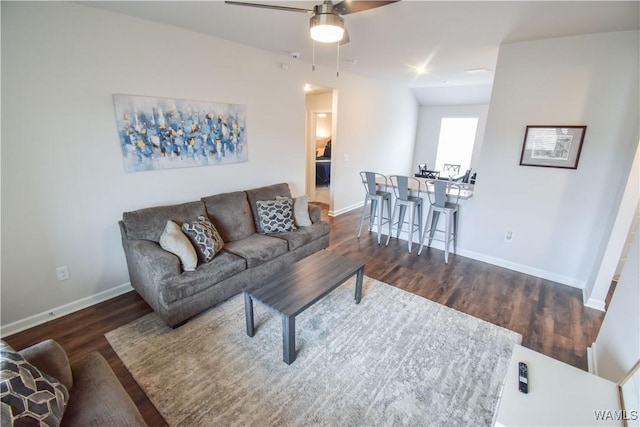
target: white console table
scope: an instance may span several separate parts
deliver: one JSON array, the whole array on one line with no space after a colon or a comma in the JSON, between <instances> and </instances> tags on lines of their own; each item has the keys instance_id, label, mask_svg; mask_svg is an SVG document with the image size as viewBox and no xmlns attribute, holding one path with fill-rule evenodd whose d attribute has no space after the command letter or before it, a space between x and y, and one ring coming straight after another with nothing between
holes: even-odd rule
<instances>
[{"instance_id":1,"label":"white console table","mask_svg":"<svg viewBox=\"0 0 640 427\"><path fill-rule=\"evenodd\" d=\"M623 426L622 420L596 420L595 411L620 411L620 404L617 384L539 353L518 345L514 349L494 418L494 425L499 427L518 426ZM529 391L527 395L518 391L518 365L520 361L527 363L528 367Z\"/></svg>"}]
</instances>

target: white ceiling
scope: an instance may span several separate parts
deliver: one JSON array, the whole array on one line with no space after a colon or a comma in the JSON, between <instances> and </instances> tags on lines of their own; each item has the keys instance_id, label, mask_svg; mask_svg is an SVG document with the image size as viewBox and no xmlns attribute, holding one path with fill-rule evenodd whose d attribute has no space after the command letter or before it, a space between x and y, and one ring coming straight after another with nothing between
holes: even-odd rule
<instances>
[{"instance_id":1,"label":"white ceiling","mask_svg":"<svg viewBox=\"0 0 640 427\"><path fill-rule=\"evenodd\" d=\"M640 1L522 1L430 1L404 0L394 4L344 16L351 42L340 46L340 70L411 87L421 105L488 103L499 47L503 43L593 33L640 29ZM309 16L305 14L229 5L221 1L102 1L80 3L144 19L176 26L281 54L283 63L297 61L312 62L312 44L308 34ZM336 46L316 44L316 64L331 67L336 67ZM259 2L310 9L321 1L274 1ZM470 75L465 69L488 68L487 73ZM425 64L427 73L416 75L415 67ZM293 59L290 52L300 52L300 59Z\"/></svg>"}]
</instances>

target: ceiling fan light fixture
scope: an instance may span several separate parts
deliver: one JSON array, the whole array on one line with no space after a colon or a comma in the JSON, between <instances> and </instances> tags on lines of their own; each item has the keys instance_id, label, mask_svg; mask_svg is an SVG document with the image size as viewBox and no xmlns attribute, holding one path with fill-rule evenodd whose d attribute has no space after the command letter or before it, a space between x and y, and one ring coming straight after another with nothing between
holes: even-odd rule
<instances>
[{"instance_id":1,"label":"ceiling fan light fixture","mask_svg":"<svg viewBox=\"0 0 640 427\"><path fill-rule=\"evenodd\" d=\"M324 43L332 43L340 41L344 36L345 31L343 18L333 13L316 13L310 20L310 36L314 41Z\"/></svg>"}]
</instances>

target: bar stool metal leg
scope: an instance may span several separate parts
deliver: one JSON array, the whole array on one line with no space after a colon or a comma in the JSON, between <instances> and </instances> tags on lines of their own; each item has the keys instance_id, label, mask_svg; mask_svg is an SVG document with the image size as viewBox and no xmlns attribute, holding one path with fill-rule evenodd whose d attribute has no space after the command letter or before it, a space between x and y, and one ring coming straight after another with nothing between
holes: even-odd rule
<instances>
[{"instance_id":1,"label":"bar stool metal leg","mask_svg":"<svg viewBox=\"0 0 640 427\"><path fill-rule=\"evenodd\" d=\"M363 207L361 218L360 222L359 229L357 236L358 240L360 238L362 229L366 215L368 201L369 200L365 198L365 203Z\"/></svg>"},{"instance_id":2,"label":"bar stool metal leg","mask_svg":"<svg viewBox=\"0 0 640 427\"><path fill-rule=\"evenodd\" d=\"M390 223L393 224L394 219L395 219L397 211L398 211L399 207L396 203L395 205L391 215ZM387 239L385 245L388 246L391 236L391 232L390 232L387 237ZM398 234L399 236L399 231Z\"/></svg>"},{"instance_id":3,"label":"bar stool metal leg","mask_svg":"<svg viewBox=\"0 0 640 427\"><path fill-rule=\"evenodd\" d=\"M458 220L459 210L458 212L457 210L453 212L453 253L457 253L457 242L458 224Z\"/></svg>"},{"instance_id":4,"label":"bar stool metal leg","mask_svg":"<svg viewBox=\"0 0 640 427\"><path fill-rule=\"evenodd\" d=\"M377 240L379 245L381 242L381 233L383 221L382 212L384 201L379 199L377 205L377 210L378 220L377 218L378 224L378 238Z\"/></svg>"},{"instance_id":5,"label":"bar stool metal leg","mask_svg":"<svg viewBox=\"0 0 640 427\"><path fill-rule=\"evenodd\" d=\"M423 249L424 245L424 241L428 232L432 237L431 231L433 227L433 219L432 221L433 215L433 210L430 206L425 223L424 229L420 238L420 244L418 252L418 256L420 255ZM429 243L427 246L431 245L430 244L430 240Z\"/></svg>"},{"instance_id":6,"label":"bar stool metal leg","mask_svg":"<svg viewBox=\"0 0 640 427\"><path fill-rule=\"evenodd\" d=\"M409 227L408 250L410 254L411 252L413 239L414 225L414 217L416 205L417 204L413 203L409 205Z\"/></svg>"},{"instance_id":7,"label":"bar stool metal leg","mask_svg":"<svg viewBox=\"0 0 640 427\"><path fill-rule=\"evenodd\" d=\"M445 263L448 263L448 259L450 243L451 241L451 232L452 218L450 213L444 211L445 219Z\"/></svg>"}]
</instances>

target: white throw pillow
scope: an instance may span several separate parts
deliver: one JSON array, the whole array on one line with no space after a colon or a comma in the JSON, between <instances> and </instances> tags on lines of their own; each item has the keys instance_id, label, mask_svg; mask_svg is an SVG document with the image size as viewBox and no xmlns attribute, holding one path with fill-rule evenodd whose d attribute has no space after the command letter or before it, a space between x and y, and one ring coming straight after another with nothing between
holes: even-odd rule
<instances>
[{"instance_id":1,"label":"white throw pillow","mask_svg":"<svg viewBox=\"0 0 640 427\"><path fill-rule=\"evenodd\" d=\"M167 223L159 241L161 247L165 250L177 256L181 260L183 271L193 271L196 269L198 260L197 254L193 246L186 235L182 231L180 227L174 222L170 220Z\"/></svg>"},{"instance_id":2,"label":"white throw pillow","mask_svg":"<svg viewBox=\"0 0 640 427\"><path fill-rule=\"evenodd\" d=\"M311 226L312 222L309 216L308 207L308 195L304 195L293 199L293 215L294 223L296 227L302 227ZM276 199L284 199L288 197L277 196Z\"/></svg>"}]
</instances>

